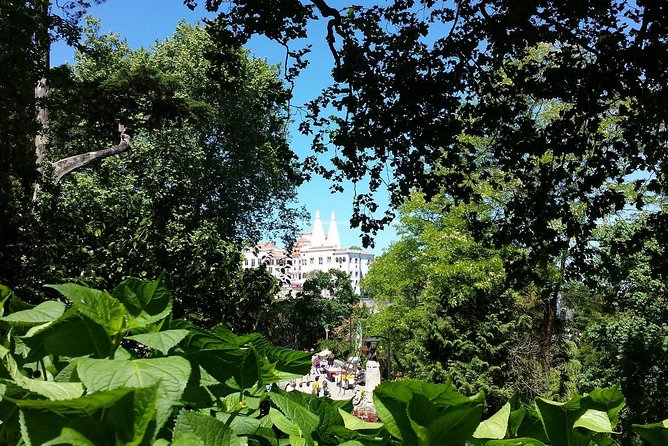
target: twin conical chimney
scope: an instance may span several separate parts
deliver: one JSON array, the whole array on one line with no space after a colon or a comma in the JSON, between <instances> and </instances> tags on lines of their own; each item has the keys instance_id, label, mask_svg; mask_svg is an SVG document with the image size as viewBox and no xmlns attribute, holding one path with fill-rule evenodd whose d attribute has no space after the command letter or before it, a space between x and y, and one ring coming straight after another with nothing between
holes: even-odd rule
<instances>
[{"instance_id":1,"label":"twin conical chimney","mask_svg":"<svg viewBox=\"0 0 668 446\"><path fill-rule=\"evenodd\" d=\"M316 210L314 223L311 238L311 247L330 246L340 250L341 245L334 212L331 213L331 218L328 233L326 237L324 231L319 210Z\"/></svg>"}]
</instances>

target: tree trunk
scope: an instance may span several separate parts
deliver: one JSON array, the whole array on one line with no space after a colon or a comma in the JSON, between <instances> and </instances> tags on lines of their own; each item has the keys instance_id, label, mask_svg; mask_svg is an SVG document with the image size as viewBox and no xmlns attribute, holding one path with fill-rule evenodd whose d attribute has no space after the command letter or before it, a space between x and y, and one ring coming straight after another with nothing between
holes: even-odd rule
<instances>
[{"instance_id":1,"label":"tree trunk","mask_svg":"<svg viewBox=\"0 0 668 446\"><path fill-rule=\"evenodd\" d=\"M553 336L554 338L557 315L557 304L560 287L560 281L555 287L554 291L550 293L550 296L544 304L544 317L543 321L544 327L544 338L542 344L541 359L544 373L548 373L551 366Z\"/></svg>"},{"instance_id":2,"label":"tree trunk","mask_svg":"<svg viewBox=\"0 0 668 446\"><path fill-rule=\"evenodd\" d=\"M563 282L563 278L566 259L566 254L562 254L559 265L559 276L556 283L548 291L544 304L543 311L544 315L543 322L544 329L543 338L541 345L541 360L544 373L548 373L551 367L552 359L552 350L554 339L557 329L558 300Z\"/></svg>"},{"instance_id":3,"label":"tree trunk","mask_svg":"<svg viewBox=\"0 0 668 446\"><path fill-rule=\"evenodd\" d=\"M41 77L38 81L35 88L36 118L39 128L35 138L35 155L38 177L35 183L33 193L33 201L37 200L39 195L41 176L43 172L43 168L44 158L48 141L49 111L47 102L49 97L48 75L50 66L50 45L49 28L48 24L49 20L49 0L39 0L35 5L37 12L42 18L40 26L35 33L36 50L38 55L39 70Z\"/></svg>"},{"instance_id":4,"label":"tree trunk","mask_svg":"<svg viewBox=\"0 0 668 446\"><path fill-rule=\"evenodd\" d=\"M41 17L39 26L35 33L35 49L39 66L38 71L41 75L35 87L36 120L40 128L35 136L35 160L38 177L34 185L33 194L33 202L38 200L41 187L40 184L43 179L44 167L48 152L48 136L50 121L48 100L50 95L48 78L50 66L50 40L49 31L50 19L49 14L50 0L37 0L35 4L36 13ZM98 160L127 151L131 146L130 136L125 134L125 127L119 123L119 129L121 140L118 145L110 148L81 154L62 159L52 163L54 179L56 183L60 181L62 177L73 171L86 166Z\"/></svg>"}]
</instances>

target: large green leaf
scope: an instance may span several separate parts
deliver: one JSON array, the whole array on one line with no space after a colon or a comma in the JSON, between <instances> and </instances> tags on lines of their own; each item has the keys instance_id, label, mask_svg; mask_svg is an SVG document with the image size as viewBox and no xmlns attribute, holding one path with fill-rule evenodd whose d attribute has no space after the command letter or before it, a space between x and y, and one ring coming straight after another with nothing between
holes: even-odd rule
<instances>
[{"instance_id":1,"label":"large green leaf","mask_svg":"<svg viewBox=\"0 0 668 446\"><path fill-rule=\"evenodd\" d=\"M598 389L585 396L576 396L567 402L561 403L540 398L536 398L536 405L540 414L544 427L551 444L555 446L587 446L595 433L605 433L612 432L617 421L619 412L625 404L623 395L617 386L606 389Z\"/></svg>"},{"instance_id":2,"label":"large green leaf","mask_svg":"<svg viewBox=\"0 0 668 446\"><path fill-rule=\"evenodd\" d=\"M197 438L205 446L242 446L242 440L235 434L233 430L224 423L210 416L195 412L182 410L178 416L174 427L173 434L175 439L188 435L191 438ZM200 444L199 442L194 444Z\"/></svg>"},{"instance_id":3,"label":"large green leaf","mask_svg":"<svg viewBox=\"0 0 668 446\"><path fill-rule=\"evenodd\" d=\"M186 329L189 333L181 345L187 357L200 366L221 383L225 383L229 378L234 377L239 383L243 371L242 364L250 365L246 362L246 357L249 353L249 349L243 349L236 344L217 336L210 332L201 329L188 322L179 320L171 322L171 329ZM249 369L254 375L257 381L257 372Z\"/></svg>"},{"instance_id":4,"label":"large green leaf","mask_svg":"<svg viewBox=\"0 0 668 446\"><path fill-rule=\"evenodd\" d=\"M619 413L625 405L625 399L620 387L617 385L609 388L599 388L594 390L583 398L583 407L603 411L607 414L611 424L611 429L614 429L618 422Z\"/></svg>"},{"instance_id":5,"label":"large green leaf","mask_svg":"<svg viewBox=\"0 0 668 446\"><path fill-rule=\"evenodd\" d=\"M13 296L13 294L12 290L8 287L4 285L0 284L0 316L4 316L4 305L7 300Z\"/></svg>"},{"instance_id":6,"label":"large green leaf","mask_svg":"<svg viewBox=\"0 0 668 446\"><path fill-rule=\"evenodd\" d=\"M21 373L15 360L5 347L0 346L0 360L15 384L24 389L52 400L65 400L80 397L83 393L84 389L82 383L62 383L28 378Z\"/></svg>"},{"instance_id":7,"label":"large green leaf","mask_svg":"<svg viewBox=\"0 0 668 446\"><path fill-rule=\"evenodd\" d=\"M191 332L182 345L189 358L200 365L210 374L220 382L225 382L232 376L240 388L249 388L256 384L270 384L305 375L311 367L311 355L273 346L267 339L258 334L252 334L241 336L235 335L222 324L209 331L203 330L187 322L178 320L171 323L171 329L185 329Z\"/></svg>"},{"instance_id":8,"label":"large green leaf","mask_svg":"<svg viewBox=\"0 0 668 446\"><path fill-rule=\"evenodd\" d=\"M502 408L486 420L482 421L476 429L473 435L474 438L487 439L502 439L505 437L508 427L508 422L510 417L511 409L510 403L506 403Z\"/></svg>"},{"instance_id":9,"label":"large green leaf","mask_svg":"<svg viewBox=\"0 0 668 446\"><path fill-rule=\"evenodd\" d=\"M239 337L240 345L247 343L251 343L255 348L258 354L266 356L270 363L272 363L276 370L282 373L282 379L286 380L295 377L299 377L303 376L309 372L311 365L311 354L307 352L301 352L274 346L263 336L256 333L242 337Z\"/></svg>"},{"instance_id":10,"label":"large green leaf","mask_svg":"<svg viewBox=\"0 0 668 446\"><path fill-rule=\"evenodd\" d=\"M317 415L320 421L313 438L320 444L336 444L338 440L332 431L332 427L345 425L343 418L336 407L332 404L332 400L328 398L320 398L308 396L309 400L308 408ZM286 395L290 395L288 392Z\"/></svg>"},{"instance_id":11,"label":"large green leaf","mask_svg":"<svg viewBox=\"0 0 668 446\"><path fill-rule=\"evenodd\" d=\"M233 431L238 435L254 435L263 427L262 423L259 419L237 413L231 414L223 412L218 412L216 415L216 419L225 423L232 428Z\"/></svg>"},{"instance_id":12,"label":"large green leaf","mask_svg":"<svg viewBox=\"0 0 668 446\"><path fill-rule=\"evenodd\" d=\"M68 357L89 356L100 358L108 357L112 351L112 341L108 333L104 328L87 317L77 314L76 309L70 309L57 320L42 326L33 327L22 340L31 350L27 360L36 361L49 354Z\"/></svg>"},{"instance_id":13,"label":"large green leaf","mask_svg":"<svg viewBox=\"0 0 668 446\"><path fill-rule=\"evenodd\" d=\"M413 380L403 380L382 384L375 389L373 396L377 412L388 431L406 445L440 444L449 445L462 445L472 435L479 423L483 408L484 395L482 393L470 398L464 396L455 391L451 383L443 384L434 384Z\"/></svg>"},{"instance_id":14,"label":"large green leaf","mask_svg":"<svg viewBox=\"0 0 668 446\"><path fill-rule=\"evenodd\" d=\"M197 435L193 433L188 432L186 433L181 433L174 436L171 446L205 446L205 444ZM168 441L165 446L169 446ZM159 443L162 445L163 443Z\"/></svg>"},{"instance_id":15,"label":"large green leaf","mask_svg":"<svg viewBox=\"0 0 668 446\"><path fill-rule=\"evenodd\" d=\"M127 311L128 316L127 327L131 329L143 327L161 320L170 314L172 307L172 299L170 291L167 289L161 279L150 281L133 278L128 278L119 284L111 294L122 303Z\"/></svg>"},{"instance_id":16,"label":"large green leaf","mask_svg":"<svg viewBox=\"0 0 668 446\"><path fill-rule=\"evenodd\" d=\"M89 392L94 392L126 387L149 387L157 384L159 397L157 404L157 421L158 427L162 426L170 416L172 407L178 404L188 381L191 369L190 364L187 360L181 357L168 357L164 358L125 360L106 360L83 358L78 361L77 372Z\"/></svg>"},{"instance_id":17,"label":"large green leaf","mask_svg":"<svg viewBox=\"0 0 668 446\"><path fill-rule=\"evenodd\" d=\"M294 374L282 372L276 369L275 364L271 363L266 356L261 356L256 350L255 352L258 357L259 377L257 385L260 386L277 383L295 378ZM250 348L253 348L252 344Z\"/></svg>"},{"instance_id":18,"label":"large green leaf","mask_svg":"<svg viewBox=\"0 0 668 446\"><path fill-rule=\"evenodd\" d=\"M122 444L128 446L136 446L147 443L144 439L150 439L149 427L155 415L155 404L157 397L157 386L147 388L137 389L124 388L101 392L66 401L30 401L26 400L17 402L21 409L21 425L22 437L29 444L63 444L109 446Z\"/></svg>"},{"instance_id":19,"label":"large green leaf","mask_svg":"<svg viewBox=\"0 0 668 446\"><path fill-rule=\"evenodd\" d=\"M71 444L77 446L114 446L114 433L106 432L96 419L87 415L70 415L66 417L48 411L21 409L20 416L22 440L28 445Z\"/></svg>"},{"instance_id":20,"label":"large green leaf","mask_svg":"<svg viewBox=\"0 0 668 446\"><path fill-rule=\"evenodd\" d=\"M663 446L668 445L668 418L662 421L657 423L641 425L636 423L632 427L635 432L655 446Z\"/></svg>"},{"instance_id":21,"label":"large green leaf","mask_svg":"<svg viewBox=\"0 0 668 446\"><path fill-rule=\"evenodd\" d=\"M277 393L271 392L269 395L271 400L288 419L297 424L301 432L301 436L311 441L313 434L320 424L320 420L318 416L312 412L304 405L295 398Z\"/></svg>"},{"instance_id":22,"label":"large green leaf","mask_svg":"<svg viewBox=\"0 0 668 446\"><path fill-rule=\"evenodd\" d=\"M19 311L0 318L0 320L7 322L14 325L36 325L46 323L57 319L65 312L65 304L58 301L46 301L31 309Z\"/></svg>"},{"instance_id":23,"label":"large green leaf","mask_svg":"<svg viewBox=\"0 0 668 446\"><path fill-rule=\"evenodd\" d=\"M160 389L159 384L149 387L136 389L129 395L121 400L110 409L105 412L105 422L113 427L116 435L122 442L126 446L138 446L144 442L145 437L152 438L154 429L149 428L152 422L157 416L157 407Z\"/></svg>"},{"instance_id":24,"label":"large green leaf","mask_svg":"<svg viewBox=\"0 0 668 446\"><path fill-rule=\"evenodd\" d=\"M239 364L240 368L239 373L235 375L235 380L241 389L247 389L252 387L261 380L262 372L263 358L260 358L254 348L251 346L243 349L243 354L241 363Z\"/></svg>"},{"instance_id":25,"label":"large green leaf","mask_svg":"<svg viewBox=\"0 0 668 446\"><path fill-rule=\"evenodd\" d=\"M521 438L533 438L539 440L543 443L547 443L548 441L542 422L541 418L538 412L524 403L520 403L518 408L511 412L508 423L508 435L512 438L516 437Z\"/></svg>"},{"instance_id":26,"label":"large green leaf","mask_svg":"<svg viewBox=\"0 0 668 446\"><path fill-rule=\"evenodd\" d=\"M22 379L15 379L16 383L23 388L37 394L52 400L64 400L78 397L83 394L84 389L82 383L60 383L52 381L45 381L34 379L24 378Z\"/></svg>"},{"instance_id":27,"label":"large green leaf","mask_svg":"<svg viewBox=\"0 0 668 446\"><path fill-rule=\"evenodd\" d=\"M612 425L607 413L601 410L589 409L573 423L573 428L583 428L593 432L608 433L613 431Z\"/></svg>"},{"instance_id":28,"label":"large green leaf","mask_svg":"<svg viewBox=\"0 0 668 446\"><path fill-rule=\"evenodd\" d=\"M37 400L33 399L16 399L7 397L18 406L23 408L40 409L44 409L64 416L76 413L83 413L90 415L100 409L105 409L111 407L122 398L135 390L130 388L121 388L112 390L102 391L78 397L73 399L61 400L47 400L41 399Z\"/></svg>"},{"instance_id":29,"label":"large green leaf","mask_svg":"<svg viewBox=\"0 0 668 446\"><path fill-rule=\"evenodd\" d=\"M65 444L75 446L96 446L96 444L81 433L69 427L64 427L61 431L59 436L53 439L42 444L42 446L61 445Z\"/></svg>"},{"instance_id":30,"label":"large green leaf","mask_svg":"<svg viewBox=\"0 0 668 446\"><path fill-rule=\"evenodd\" d=\"M165 355L168 355L169 350L181 342L188 334L188 330L178 329L174 329L172 330L168 330L157 332L140 334L126 337L126 339L130 339L140 343L148 347L159 351Z\"/></svg>"},{"instance_id":31,"label":"large green leaf","mask_svg":"<svg viewBox=\"0 0 668 446\"><path fill-rule=\"evenodd\" d=\"M408 405L408 413L412 428L416 432L419 445L464 445L467 439L469 439L477 426L483 409L482 405L478 406L463 404L447 407L438 407L422 395L415 395Z\"/></svg>"},{"instance_id":32,"label":"large green leaf","mask_svg":"<svg viewBox=\"0 0 668 446\"><path fill-rule=\"evenodd\" d=\"M297 423L289 419L279 411L273 408L271 408L268 415L269 418L275 427L282 432L290 436L300 436L302 433Z\"/></svg>"},{"instance_id":33,"label":"large green leaf","mask_svg":"<svg viewBox=\"0 0 668 446\"><path fill-rule=\"evenodd\" d=\"M102 326L110 336L115 336L121 329L123 325L126 312L125 308L121 302L106 292L71 283L57 285L45 285L48 287L55 289L65 296L74 306L78 310L87 317Z\"/></svg>"}]
</instances>

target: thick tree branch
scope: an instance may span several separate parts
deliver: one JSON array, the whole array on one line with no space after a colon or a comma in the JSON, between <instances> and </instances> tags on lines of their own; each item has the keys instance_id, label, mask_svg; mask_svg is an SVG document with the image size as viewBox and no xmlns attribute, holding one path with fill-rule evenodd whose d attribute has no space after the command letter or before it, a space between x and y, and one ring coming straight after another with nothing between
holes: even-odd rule
<instances>
[{"instance_id":1,"label":"thick tree branch","mask_svg":"<svg viewBox=\"0 0 668 446\"><path fill-rule=\"evenodd\" d=\"M132 147L130 135L125 134L125 127L119 124L119 130L121 133L121 140L119 144L111 148L88 152L68 157L52 163L54 180L57 184L64 176L73 171L84 167L96 161L118 154L122 153L128 150Z\"/></svg>"},{"instance_id":2,"label":"thick tree branch","mask_svg":"<svg viewBox=\"0 0 668 446\"><path fill-rule=\"evenodd\" d=\"M335 47L335 41L334 32L337 31L336 28L341 22L341 17L339 11L331 7L323 0L311 0L312 2L317 8L323 17L331 17L327 24L327 34L326 38L330 51L334 57L337 68L340 68L340 58L338 52Z\"/></svg>"}]
</instances>

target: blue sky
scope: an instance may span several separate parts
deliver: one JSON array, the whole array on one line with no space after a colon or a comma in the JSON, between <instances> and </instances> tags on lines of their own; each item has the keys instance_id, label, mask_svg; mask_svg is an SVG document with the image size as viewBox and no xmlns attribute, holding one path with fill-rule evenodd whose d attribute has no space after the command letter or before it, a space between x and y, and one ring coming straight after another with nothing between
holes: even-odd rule
<instances>
[{"instance_id":1,"label":"blue sky","mask_svg":"<svg viewBox=\"0 0 668 446\"><path fill-rule=\"evenodd\" d=\"M118 33L127 40L131 48L149 47L158 40L163 40L171 36L179 21L195 22L205 17L205 12L201 7L192 12L177 0L114 0L89 8L89 14L101 20L102 33L113 32ZM349 229L349 222L352 212L352 198L351 185L347 186L344 193L330 194L328 181L320 178L315 178L299 189L299 203L305 206L313 215L316 209L320 211L327 231L327 222L332 211L336 213L341 241L343 246L361 245L359 229ZM325 30L322 22L310 30L313 37L323 37L312 39L313 49L309 57L311 63L296 82L294 93L293 105L300 105L317 96L324 86L328 86L333 61L325 42ZM285 50L266 39L257 37L250 41L249 47L254 54L275 64L284 62ZM292 147L302 159L309 154L310 139L297 132L300 117L296 117L297 122L292 125L291 130ZM73 49L60 42L52 47L52 64L73 63ZM370 250L379 255L396 237L395 229L391 227L378 234L375 248ZM387 202L387 198L379 194L378 198L382 208ZM310 223L305 223L304 229L310 229Z\"/></svg>"}]
</instances>

